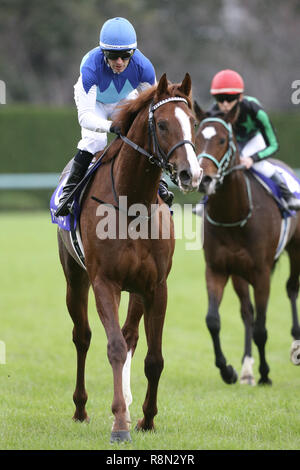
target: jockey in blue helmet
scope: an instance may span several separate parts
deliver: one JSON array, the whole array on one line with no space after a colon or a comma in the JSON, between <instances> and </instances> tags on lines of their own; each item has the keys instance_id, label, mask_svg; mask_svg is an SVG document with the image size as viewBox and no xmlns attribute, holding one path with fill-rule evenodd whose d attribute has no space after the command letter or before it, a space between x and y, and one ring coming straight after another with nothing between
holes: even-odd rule
<instances>
[{"instance_id":1,"label":"jockey in blue helmet","mask_svg":"<svg viewBox=\"0 0 300 470\"><path fill-rule=\"evenodd\" d=\"M64 187L55 216L68 215L72 203L64 204L71 192L82 179L95 153L104 149L107 144L107 132L118 132L118 130L112 127L112 122L116 108L123 99L134 99L140 92L156 83L155 71L152 64L137 48L136 32L130 22L124 18L117 17L107 20L101 28L99 46L91 50L83 57L80 67L80 76L74 87L74 96L78 112L78 118L81 129L81 139L77 146L78 150L74 158L68 179ZM170 193L162 186L160 193L163 198L169 197Z\"/></svg>"},{"instance_id":2,"label":"jockey in blue helmet","mask_svg":"<svg viewBox=\"0 0 300 470\"><path fill-rule=\"evenodd\" d=\"M137 40L136 33L133 27L129 21L124 18L114 18L106 21L103 25L100 32L100 46L102 50L120 51L121 50L136 50L137 46Z\"/></svg>"}]
</instances>

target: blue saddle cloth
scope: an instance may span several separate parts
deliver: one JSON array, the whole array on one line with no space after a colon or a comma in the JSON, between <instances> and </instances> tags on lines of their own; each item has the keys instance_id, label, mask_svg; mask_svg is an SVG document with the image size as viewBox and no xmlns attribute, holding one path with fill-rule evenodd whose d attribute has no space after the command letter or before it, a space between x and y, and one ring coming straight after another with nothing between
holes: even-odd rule
<instances>
[{"instance_id":1,"label":"blue saddle cloth","mask_svg":"<svg viewBox=\"0 0 300 470\"><path fill-rule=\"evenodd\" d=\"M53 193L50 200L50 209L51 219L53 224L57 224L61 229L68 231L75 231L77 226L81 210L81 197L84 190L87 184L91 177L101 164L103 154L95 164L91 164L82 182L78 186L74 195L73 203L72 208L72 213L65 216L56 217L55 213L58 206L60 197L63 191L64 186L68 178L69 172L66 173L65 177L61 180L59 184ZM170 207L170 214L173 215L173 212Z\"/></svg>"},{"instance_id":2,"label":"blue saddle cloth","mask_svg":"<svg viewBox=\"0 0 300 470\"><path fill-rule=\"evenodd\" d=\"M61 216L55 217L55 213L57 209L60 197L62 193L64 185L68 177L68 173L65 178L61 182L55 190L51 197L50 202L50 211L52 223L58 225L62 229L69 231L76 228L79 213L77 216L73 217L69 214L65 216ZM74 208L78 206L78 199L76 203L74 198L74 202L73 206Z\"/></svg>"},{"instance_id":3,"label":"blue saddle cloth","mask_svg":"<svg viewBox=\"0 0 300 470\"><path fill-rule=\"evenodd\" d=\"M250 169L250 170L256 178L268 188L270 192L274 197L282 213L283 217L289 217L295 215L295 211L286 210L286 206L282 202L282 195L280 190L278 186L269 178L264 175L253 168ZM277 164L276 165L276 170L280 173L286 184L289 189L297 199L300 199L300 179L298 178L292 173L286 169Z\"/></svg>"},{"instance_id":4,"label":"blue saddle cloth","mask_svg":"<svg viewBox=\"0 0 300 470\"><path fill-rule=\"evenodd\" d=\"M81 182L76 189L74 196L72 208L72 215L70 214L63 216L56 217L55 213L58 206L60 197L63 191L64 186L69 176L69 172L67 172L53 193L50 200L50 209L51 219L53 224L57 224L61 229L69 231L75 230L79 219L81 209L80 206L80 202L81 196L87 184L91 177L101 164L103 155L93 164L92 162L85 176Z\"/></svg>"}]
</instances>

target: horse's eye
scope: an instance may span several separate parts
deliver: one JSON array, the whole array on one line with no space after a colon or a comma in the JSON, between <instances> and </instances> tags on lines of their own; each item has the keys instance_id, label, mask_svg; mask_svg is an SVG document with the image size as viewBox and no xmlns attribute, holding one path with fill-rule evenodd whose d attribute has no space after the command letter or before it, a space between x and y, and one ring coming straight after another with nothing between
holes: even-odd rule
<instances>
[{"instance_id":1,"label":"horse's eye","mask_svg":"<svg viewBox=\"0 0 300 470\"><path fill-rule=\"evenodd\" d=\"M225 142L227 140L224 138L220 138L219 142L222 146Z\"/></svg>"},{"instance_id":2,"label":"horse's eye","mask_svg":"<svg viewBox=\"0 0 300 470\"><path fill-rule=\"evenodd\" d=\"M164 121L159 121L158 124L158 128L162 131L166 131L167 129L167 123Z\"/></svg>"}]
</instances>

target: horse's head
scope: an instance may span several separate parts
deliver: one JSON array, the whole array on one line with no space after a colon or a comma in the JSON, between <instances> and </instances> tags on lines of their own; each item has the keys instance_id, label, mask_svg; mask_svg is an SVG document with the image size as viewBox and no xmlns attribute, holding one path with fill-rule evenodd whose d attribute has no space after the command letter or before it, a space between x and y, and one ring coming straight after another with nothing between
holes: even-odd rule
<instances>
[{"instance_id":1,"label":"horse's head","mask_svg":"<svg viewBox=\"0 0 300 470\"><path fill-rule=\"evenodd\" d=\"M196 136L196 149L198 154L199 164L203 171L203 178L200 186L200 190L209 195L214 193L219 185L223 183L223 180L230 168L237 163L238 154L232 129L232 124L236 121L238 110L236 106L224 116L224 114L211 116L210 113L205 113L200 107L197 102L194 102L194 110L197 118L200 124Z\"/></svg>"},{"instance_id":2,"label":"horse's head","mask_svg":"<svg viewBox=\"0 0 300 470\"><path fill-rule=\"evenodd\" d=\"M150 131L153 143L153 153L158 155L162 158L165 168L171 172L172 178L178 185L181 191L185 192L198 189L201 180L202 172L199 166L195 152L195 120L192 112L191 95L191 79L189 74L187 74L181 84L169 84L165 73L161 78L155 92L149 114Z\"/></svg>"}]
</instances>

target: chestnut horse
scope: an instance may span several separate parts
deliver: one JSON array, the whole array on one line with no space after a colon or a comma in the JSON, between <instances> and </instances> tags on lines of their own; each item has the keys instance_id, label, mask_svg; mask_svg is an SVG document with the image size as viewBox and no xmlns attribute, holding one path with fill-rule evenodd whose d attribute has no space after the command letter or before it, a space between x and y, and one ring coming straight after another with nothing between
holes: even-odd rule
<instances>
[{"instance_id":1,"label":"chestnut horse","mask_svg":"<svg viewBox=\"0 0 300 470\"><path fill-rule=\"evenodd\" d=\"M137 430L154 430L153 418L157 413L157 392L159 380L163 367L162 344L163 327L167 302L167 277L171 268L174 245L173 221L169 209L157 195L162 169L172 174L182 192L197 190L200 182L201 174L194 148L195 136L191 97L191 79L187 73L181 84L170 84L164 74L157 85L146 90L134 100L128 102L123 106L114 122L121 130L121 136L113 141L85 192L80 217L80 229L85 258L86 270L73 258L65 243L66 231L59 230L59 253L67 283L67 307L74 323L73 338L77 351L77 382L73 397L76 408L73 419L81 421L89 421L86 409L87 393L85 389L85 362L91 336L87 313L88 295L90 284L94 292L97 310L107 336L107 353L113 374L113 396L112 409L114 420L110 442L131 440L129 429L130 420L129 407L132 400L130 386L130 363L137 344L139 323L143 313L148 350L145 360L145 374L148 380L148 386L143 408L144 417L137 424ZM146 209L146 215L140 217L149 236L131 237L134 209L137 205ZM100 224L105 225L104 210L99 214L99 209L117 209L111 219L115 225L112 231L114 236L101 236ZM122 330L119 323L118 309L122 290L130 293L127 317ZM120 204L121 196L127 199L128 213L123 211ZM169 227L169 236L163 236L164 227ZM126 234L120 231L125 219ZM153 225L158 236L152 236Z\"/></svg>"},{"instance_id":2,"label":"chestnut horse","mask_svg":"<svg viewBox=\"0 0 300 470\"><path fill-rule=\"evenodd\" d=\"M200 189L208 197L204 211L204 250L206 265L206 280L209 304L206 322L212 338L215 356L215 364L219 368L223 380L229 384L236 382L237 374L232 366L228 365L220 345L220 321L219 308L226 283L231 275L234 288L240 300L241 313L245 328L245 341L240 382L255 385L252 367L253 361L251 349L252 337L258 348L260 377L259 384L271 384L265 350L267 338L266 317L270 286L270 277L275 264L274 259L280 235L282 216L275 201L255 178L250 171L246 171L240 162L238 149L232 127L237 116L236 107L226 115L218 117L210 117L195 102L195 112L200 124L196 137L196 146L200 166L204 171ZM296 300L299 288L300 258L300 215L292 216L286 247L290 261L290 274L286 287L291 302L293 326L291 332L295 340L300 340L300 329L297 316ZM254 320L254 311L249 294L249 284L253 286L256 314Z\"/></svg>"}]
</instances>

